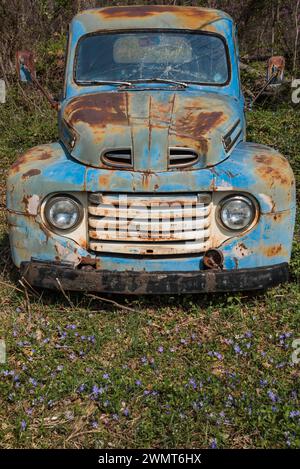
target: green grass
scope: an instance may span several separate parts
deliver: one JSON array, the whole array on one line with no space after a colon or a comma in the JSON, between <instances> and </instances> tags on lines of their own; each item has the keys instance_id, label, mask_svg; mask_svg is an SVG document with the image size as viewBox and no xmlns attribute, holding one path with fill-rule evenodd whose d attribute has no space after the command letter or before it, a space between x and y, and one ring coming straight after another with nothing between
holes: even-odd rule
<instances>
[{"instance_id":1,"label":"green grass","mask_svg":"<svg viewBox=\"0 0 300 469\"><path fill-rule=\"evenodd\" d=\"M118 308L109 303L74 293L68 299L59 294L25 292L10 261L3 194L2 203L0 241L1 257L0 336L7 342L7 363L0 366L0 447L65 448L211 447L240 448L300 447L300 418L294 412L300 410L299 381L300 365L293 365L291 359L293 339L300 338L300 295L298 279L300 272L300 240L297 228L292 265L293 280L289 283L260 295L212 295L173 297L110 298L135 310L134 312ZM3 190L6 170L17 155L32 145L56 139L55 116L34 92L26 100L19 88L10 91L8 103L1 107L0 126L0 148L2 184ZM289 158L300 183L300 109L282 105L275 109L259 109L248 115L249 139L275 146Z\"/></svg>"}]
</instances>

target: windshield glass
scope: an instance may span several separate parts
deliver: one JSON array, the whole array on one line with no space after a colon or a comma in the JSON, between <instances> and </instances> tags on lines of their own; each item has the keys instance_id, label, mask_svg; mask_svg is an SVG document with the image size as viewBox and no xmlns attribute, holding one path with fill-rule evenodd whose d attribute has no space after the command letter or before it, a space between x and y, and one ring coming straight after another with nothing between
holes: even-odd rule
<instances>
[{"instance_id":1,"label":"windshield glass","mask_svg":"<svg viewBox=\"0 0 300 469\"><path fill-rule=\"evenodd\" d=\"M83 37L78 44L75 72L75 78L78 83L82 82L86 84L94 82L119 81L125 81L130 82L155 79L164 79L185 82L192 82L204 84L223 85L227 83L229 78L228 63L225 42L218 36L202 33L148 31L144 32L94 34Z\"/></svg>"}]
</instances>

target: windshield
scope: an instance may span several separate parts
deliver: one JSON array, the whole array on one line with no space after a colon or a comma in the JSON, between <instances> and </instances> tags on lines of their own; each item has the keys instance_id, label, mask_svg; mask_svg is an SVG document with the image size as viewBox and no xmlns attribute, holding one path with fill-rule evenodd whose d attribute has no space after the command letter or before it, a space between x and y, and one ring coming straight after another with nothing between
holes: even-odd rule
<instances>
[{"instance_id":1,"label":"windshield","mask_svg":"<svg viewBox=\"0 0 300 469\"><path fill-rule=\"evenodd\" d=\"M183 82L218 85L225 85L229 79L229 71L226 46L224 41L218 36L202 33L146 31L148 32L105 33L89 35L80 40L77 50L77 58L75 68L75 78L78 83L86 84L100 82L113 82L122 81L131 82L155 79L163 79Z\"/></svg>"}]
</instances>

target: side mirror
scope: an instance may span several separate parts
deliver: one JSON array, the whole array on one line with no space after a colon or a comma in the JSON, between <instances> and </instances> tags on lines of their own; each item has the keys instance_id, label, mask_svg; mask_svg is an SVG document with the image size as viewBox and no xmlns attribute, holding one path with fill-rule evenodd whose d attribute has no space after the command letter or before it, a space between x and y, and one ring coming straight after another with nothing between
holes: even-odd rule
<instances>
[{"instance_id":1,"label":"side mirror","mask_svg":"<svg viewBox=\"0 0 300 469\"><path fill-rule=\"evenodd\" d=\"M36 77L35 61L33 53L29 51L18 51L16 54L16 67L18 76L21 82L26 83L31 83L35 85L46 98L49 102L52 107L57 110L59 109L59 103L53 97L39 82Z\"/></svg>"},{"instance_id":2,"label":"side mirror","mask_svg":"<svg viewBox=\"0 0 300 469\"><path fill-rule=\"evenodd\" d=\"M35 81L36 79L36 73L34 56L32 52L28 51L18 51L16 54L16 67L18 76L20 81L24 83L31 83Z\"/></svg>"},{"instance_id":3,"label":"side mirror","mask_svg":"<svg viewBox=\"0 0 300 469\"><path fill-rule=\"evenodd\" d=\"M268 60L267 79L268 86L278 86L282 84L284 80L285 62L285 58L282 56L273 56Z\"/></svg>"}]
</instances>

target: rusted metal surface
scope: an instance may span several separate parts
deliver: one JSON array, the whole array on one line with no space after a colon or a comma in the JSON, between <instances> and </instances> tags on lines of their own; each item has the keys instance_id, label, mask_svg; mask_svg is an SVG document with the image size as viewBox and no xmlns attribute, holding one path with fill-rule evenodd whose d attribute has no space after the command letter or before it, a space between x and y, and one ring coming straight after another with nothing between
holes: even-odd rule
<instances>
[{"instance_id":1,"label":"rusted metal surface","mask_svg":"<svg viewBox=\"0 0 300 469\"><path fill-rule=\"evenodd\" d=\"M164 272L147 273L125 272L115 272L103 270L81 270L65 264L50 264L33 261L29 263L23 263L21 267L22 274L31 286L39 286L56 290L72 290L85 292L90 291L95 291L135 295L148 294L185 294L215 292L242 291L260 290L269 287L275 286L288 280L289 273L287 264L282 264L272 267L227 271L207 271L188 273L179 271L170 273Z\"/></svg>"},{"instance_id":2,"label":"rusted metal surface","mask_svg":"<svg viewBox=\"0 0 300 469\"><path fill-rule=\"evenodd\" d=\"M31 81L36 78L36 74L34 56L32 52L30 51L17 51L16 56L16 66L19 80L25 82Z\"/></svg>"},{"instance_id":3,"label":"rusted metal surface","mask_svg":"<svg viewBox=\"0 0 300 469\"><path fill-rule=\"evenodd\" d=\"M285 64L285 58L282 56L274 56L269 59L268 64L267 80L269 81L273 75L274 79L271 83L273 85L280 84L282 83L284 78Z\"/></svg>"},{"instance_id":4,"label":"rusted metal surface","mask_svg":"<svg viewBox=\"0 0 300 469\"><path fill-rule=\"evenodd\" d=\"M295 181L289 162L276 151L266 146L245 142L244 104L238 76L238 60L234 45L234 25L228 16L215 10L183 7L147 7L108 8L89 11L76 16L71 25L69 53L66 70L65 96L61 104L59 115L61 142L35 147L19 157L10 170L7 183L7 203L10 240L14 264L30 269L29 281L56 289L56 274L66 289L113 291L128 293L172 292L219 291L250 288L248 279L253 279L253 288L261 288L286 279L286 266L290 259L296 210ZM74 82L73 72L76 46L82 36L92 31L149 28L202 30L220 34L228 44L231 73L230 82L223 87L194 85L180 89L165 84L129 90L109 86L80 86ZM81 221L75 229L64 234L50 228L45 217L45 203L54 194L70 195L79 201L84 211ZM216 215L222 198L233 194L241 194L250 197L256 209L255 219L244 232L236 233L221 226ZM191 166L170 165L171 149L190 150L196 155ZM194 228L195 204L184 208L183 235L180 229L183 201L203 201L196 234ZM130 161L130 165L109 165L103 156L113 152L117 160L120 149ZM145 208L158 200L166 203L165 211L169 212L170 219L166 220L160 210L153 211L150 222ZM130 207L115 206L119 195L130 199ZM140 231L134 236L128 237L128 228L133 222L138 223ZM114 224L118 233L114 238L109 230ZM165 234L165 223L169 223L169 233ZM256 279L256 268L262 276ZM33 259L39 262L27 264Z\"/></svg>"},{"instance_id":5,"label":"rusted metal surface","mask_svg":"<svg viewBox=\"0 0 300 469\"><path fill-rule=\"evenodd\" d=\"M107 167L99 157L105 151L116 147L116 141L119 148L129 148L133 151L134 170L139 171L168 171L168 162L165 157L169 152L169 148L191 148L199 155L199 159L192 169L197 169L215 165L229 156L222 143L222 138L237 120L243 120L240 110L232 100L225 96L211 95L205 92L180 91L174 92L169 90L156 92L152 90L135 93L122 91L111 93L106 92L89 94L75 98L65 105L63 109L63 118L68 124L80 137L72 150L72 155L87 164L98 167ZM158 148L157 141L162 142ZM243 133L239 140L243 140Z\"/></svg>"},{"instance_id":6,"label":"rusted metal surface","mask_svg":"<svg viewBox=\"0 0 300 469\"><path fill-rule=\"evenodd\" d=\"M220 251L216 249L211 249L206 252L205 253L203 259L203 263L206 268L213 270L221 270L223 269L224 257L221 251Z\"/></svg>"},{"instance_id":7,"label":"rusted metal surface","mask_svg":"<svg viewBox=\"0 0 300 469\"><path fill-rule=\"evenodd\" d=\"M108 7L100 9L91 9L78 14L74 19L76 26L80 25L87 32L91 32L103 29L128 29L133 26L134 29L145 28L165 28L200 29L206 28L212 30L216 22L224 20L232 20L229 16L223 12L217 10L194 7L160 6L148 5L150 6L136 6Z\"/></svg>"},{"instance_id":8,"label":"rusted metal surface","mask_svg":"<svg viewBox=\"0 0 300 469\"><path fill-rule=\"evenodd\" d=\"M33 83L47 99L52 107L57 110L59 109L59 105L57 101L53 97L39 82L36 77L35 59L33 53L27 50L25 51L17 51L16 56L16 66L18 77L21 82L29 83Z\"/></svg>"}]
</instances>

